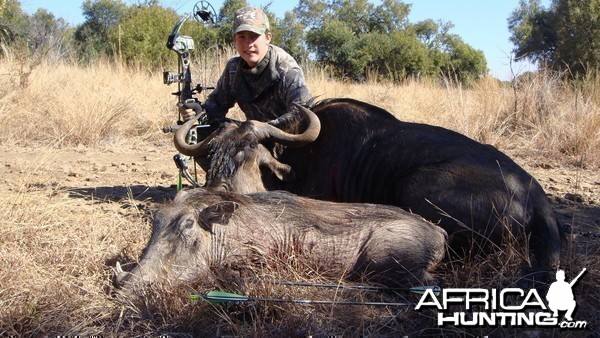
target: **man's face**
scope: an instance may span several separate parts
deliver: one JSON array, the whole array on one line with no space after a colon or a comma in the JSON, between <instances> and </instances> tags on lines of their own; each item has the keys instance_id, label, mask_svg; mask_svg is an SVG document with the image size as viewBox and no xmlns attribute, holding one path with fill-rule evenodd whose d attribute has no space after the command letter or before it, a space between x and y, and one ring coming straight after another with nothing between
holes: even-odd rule
<instances>
[{"instance_id":1,"label":"man's face","mask_svg":"<svg viewBox=\"0 0 600 338\"><path fill-rule=\"evenodd\" d=\"M268 47L271 40L271 33L267 32L261 35L248 31L242 31L235 34L233 38L236 49L238 53L246 62L251 68L256 67L260 61L264 58L268 51Z\"/></svg>"}]
</instances>

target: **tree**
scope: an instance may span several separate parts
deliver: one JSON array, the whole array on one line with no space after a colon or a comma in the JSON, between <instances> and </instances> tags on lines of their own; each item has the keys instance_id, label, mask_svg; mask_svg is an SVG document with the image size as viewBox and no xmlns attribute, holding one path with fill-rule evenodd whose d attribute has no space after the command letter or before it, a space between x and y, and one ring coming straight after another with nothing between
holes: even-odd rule
<instances>
[{"instance_id":1,"label":"tree","mask_svg":"<svg viewBox=\"0 0 600 338\"><path fill-rule=\"evenodd\" d=\"M553 0L549 9L542 8L539 0L521 0L518 8L514 10L508 20L508 26L511 33L511 40L515 46L513 51L516 58L525 58L537 63L541 66L546 66L558 70L565 70L576 78L600 67L600 0Z\"/></svg>"},{"instance_id":2,"label":"tree","mask_svg":"<svg viewBox=\"0 0 600 338\"><path fill-rule=\"evenodd\" d=\"M557 40L556 32L554 26L552 13L543 9L540 4L540 0L520 0L518 8L513 11L508 19L508 27L511 34L510 40L515 47L512 52L515 54L515 59L527 59L535 63L546 64L551 64L553 61Z\"/></svg>"},{"instance_id":3,"label":"tree","mask_svg":"<svg viewBox=\"0 0 600 338\"><path fill-rule=\"evenodd\" d=\"M402 2L395 0L383 0L381 4L375 8L369 17L370 25L370 30L383 33L390 33L401 30L407 29L410 25L408 19L411 5L402 3Z\"/></svg>"},{"instance_id":4,"label":"tree","mask_svg":"<svg viewBox=\"0 0 600 338\"><path fill-rule=\"evenodd\" d=\"M30 17L29 24L28 43L30 51L35 58L39 58L43 57L56 60L64 58L68 52L68 34L69 27L63 18L55 18L53 14L44 9L39 9Z\"/></svg>"},{"instance_id":5,"label":"tree","mask_svg":"<svg viewBox=\"0 0 600 338\"><path fill-rule=\"evenodd\" d=\"M336 20L328 20L319 30L315 29L309 30L306 36L307 42L312 52L315 53L317 60L334 68L340 76L344 77L348 76L352 78L360 78L361 69L357 69L357 62L354 60L357 55L357 50L356 46L358 39L349 26L344 22Z\"/></svg>"},{"instance_id":6,"label":"tree","mask_svg":"<svg viewBox=\"0 0 600 338\"><path fill-rule=\"evenodd\" d=\"M86 18L85 22L76 28L74 37L79 58L83 61L88 62L102 56L108 56L115 52L114 47L111 43L109 37L109 31L114 28L127 16L130 9L126 4L119 0L85 0L82 5L83 16Z\"/></svg>"},{"instance_id":7,"label":"tree","mask_svg":"<svg viewBox=\"0 0 600 338\"><path fill-rule=\"evenodd\" d=\"M117 46L123 59L127 62L155 67L159 67L173 59L172 52L166 48L166 42L169 35L171 34L174 23L178 21L179 17L174 10L155 5L147 7L140 7L132 9L130 15L122 21L118 27L113 27L110 33L111 42Z\"/></svg>"},{"instance_id":8,"label":"tree","mask_svg":"<svg viewBox=\"0 0 600 338\"><path fill-rule=\"evenodd\" d=\"M397 0L384 0L380 5L376 6L367 0L354 0L350 1L346 0L300 0L298 5L294 9L294 14L303 25L311 30L317 30L327 22L333 20L344 22L356 34L368 33L373 32L388 33L406 28L408 24L408 15L410 11L410 5L405 4Z\"/></svg>"},{"instance_id":9,"label":"tree","mask_svg":"<svg viewBox=\"0 0 600 338\"><path fill-rule=\"evenodd\" d=\"M27 34L28 18L26 14L22 11L20 2L16 0L0 0L0 52L7 57L10 53L10 48L16 41L24 39Z\"/></svg>"},{"instance_id":10,"label":"tree","mask_svg":"<svg viewBox=\"0 0 600 338\"><path fill-rule=\"evenodd\" d=\"M588 70L600 68L600 0L554 0L554 21L556 29L556 53L555 58L558 64L555 65L560 69L567 68L575 77L586 74Z\"/></svg>"},{"instance_id":11,"label":"tree","mask_svg":"<svg viewBox=\"0 0 600 338\"><path fill-rule=\"evenodd\" d=\"M456 80L461 83L469 85L474 81L487 72L487 64L483 52L475 49L464 43L459 36L452 34L446 34L444 40L444 45L445 53L443 61L439 62L441 73L446 79Z\"/></svg>"},{"instance_id":12,"label":"tree","mask_svg":"<svg viewBox=\"0 0 600 338\"><path fill-rule=\"evenodd\" d=\"M384 0L377 6L365 0L301 0L294 9L294 13L300 22L307 27L306 40L309 52L319 61L334 68L338 75L357 80L364 79L369 72L394 81L402 81L407 78L441 75L467 82L486 73L487 67L483 53L475 50L466 44L458 37L447 33L452 27L451 23L436 22L428 20L415 24L410 24L408 17L411 6L397 0Z\"/></svg>"},{"instance_id":13,"label":"tree","mask_svg":"<svg viewBox=\"0 0 600 338\"><path fill-rule=\"evenodd\" d=\"M225 0L219 12L218 16L220 25L218 35L219 41L222 41L222 43L227 44L232 42L232 27L236 11L241 8L248 6L247 0Z\"/></svg>"},{"instance_id":14,"label":"tree","mask_svg":"<svg viewBox=\"0 0 600 338\"><path fill-rule=\"evenodd\" d=\"M282 20L277 19L276 18L272 24L274 33L273 34L273 39L272 43L284 49L299 62L308 60L308 52L305 45L304 27L297 19L296 15L291 11L287 11Z\"/></svg>"}]
</instances>

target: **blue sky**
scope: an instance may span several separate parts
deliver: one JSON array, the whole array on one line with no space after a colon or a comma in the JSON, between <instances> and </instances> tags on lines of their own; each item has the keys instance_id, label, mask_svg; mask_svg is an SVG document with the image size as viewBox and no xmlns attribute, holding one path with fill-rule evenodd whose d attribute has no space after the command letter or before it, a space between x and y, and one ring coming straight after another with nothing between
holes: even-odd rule
<instances>
[{"instance_id":1,"label":"blue sky","mask_svg":"<svg viewBox=\"0 0 600 338\"><path fill-rule=\"evenodd\" d=\"M474 48L483 52L485 56L492 75L504 80L510 79L511 71L509 64L510 56L513 46L509 40L510 34L507 27L507 19L512 11L517 8L519 0L493 0L489 1L477 0L404 0L413 6L409 18L412 23L427 19L440 20L453 23L454 27L450 32L458 35L468 44ZM28 13L32 13L39 8L44 8L74 25L84 22L81 12L81 0L21 0L22 8ZM271 3L271 8L279 17L283 17L284 12L293 8L298 3L295 1L248 0L249 5L264 6ZM181 13L190 12L197 0L160 0L164 6L173 8ZM527 62L513 64L514 73L519 74L534 67ZM218 11L224 0L210 0L211 5ZM543 0L542 4L547 7L551 0ZM136 3L136 0L124 0L128 3Z\"/></svg>"}]
</instances>

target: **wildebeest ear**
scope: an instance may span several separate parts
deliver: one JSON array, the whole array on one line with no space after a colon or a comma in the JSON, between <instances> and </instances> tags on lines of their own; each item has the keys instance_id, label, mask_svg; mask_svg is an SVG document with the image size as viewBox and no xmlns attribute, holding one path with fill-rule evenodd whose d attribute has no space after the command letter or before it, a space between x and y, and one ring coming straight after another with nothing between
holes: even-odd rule
<instances>
[{"instance_id":1,"label":"wildebeest ear","mask_svg":"<svg viewBox=\"0 0 600 338\"><path fill-rule=\"evenodd\" d=\"M199 216L201 220L201 224L208 226L212 228L212 224L216 223L224 225L228 223L233 213L239 206L236 202L226 201L213 204L201 210ZM213 229L206 229L210 231Z\"/></svg>"},{"instance_id":2,"label":"wildebeest ear","mask_svg":"<svg viewBox=\"0 0 600 338\"><path fill-rule=\"evenodd\" d=\"M279 179L285 182L291 182L295 180L295 176L292 170L291 166L280 162L271 156L265 148L265 152L259 152L259 158L258 160L260 164L269 168L277 177Z\"/></svg>"}]
</instances>

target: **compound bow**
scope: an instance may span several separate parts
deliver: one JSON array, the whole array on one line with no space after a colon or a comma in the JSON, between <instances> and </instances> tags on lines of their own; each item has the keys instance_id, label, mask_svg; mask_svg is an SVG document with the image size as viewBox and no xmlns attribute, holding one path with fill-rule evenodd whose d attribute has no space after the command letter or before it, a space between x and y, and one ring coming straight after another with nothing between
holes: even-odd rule
<instances>
[{"instance_id":1,"label":"compound bow","mask_svg":"<svg viewBox=\"0 0 600 338\"><path fill-rule=\"evenodd\" d=\"M198 2L194 5L193 12L185 14L175 25L167 40L166 47L176 52L178 56L178 72L166 71L163 72L163 83L169 85L175 83L178 85L178 91L171 93L179 98L177 105L180 107L187 103L196 103L200 106L201 103L195 95L200 93L205 90L215 89L212 87L200 86L199 84L192 88L192 77L190 55L190 51L194 50L194 40L189 36L181 35L180 30L184 23L192 16L199 22L210 25L216 25L216 12L211 4L204 0ZM182 175L193 186L198 187L196 171L194 169L194 178L188 171L190 161L195 163L192 158L187 158L178 152L173 158L179 171L178 190L182 189ZM199 125L191 129L187 136L188 143L193 144L198 141L199 130L203 128L207 129L211 127L205 124L206 120L206 115L204 111L197 112L204 115L198 120L201 121ZM164 127L162 132L169 133L175 132L184 122L180 113L178 113L178 118L177 125Z\"/></svg>"}]
</instances>

